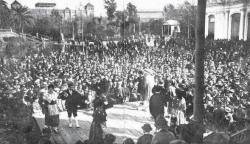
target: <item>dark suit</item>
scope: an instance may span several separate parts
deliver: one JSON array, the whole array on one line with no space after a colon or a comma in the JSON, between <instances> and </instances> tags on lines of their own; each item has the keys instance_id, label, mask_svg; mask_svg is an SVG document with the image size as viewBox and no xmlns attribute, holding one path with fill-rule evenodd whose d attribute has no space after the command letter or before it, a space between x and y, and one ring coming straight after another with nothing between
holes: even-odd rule
<instances>
[{"instance_id":1,"label":"dark suit","mask_svg":"<svg viewBox=\"0 0 250 144\"><path fill-rule=\"evenodd\" d=\"M150 134L144 134L143 136L139 137L138 142L137 140L137 144L151 144L153 136Z\"/></svg>"},{"instance_id":2,"label":"dark suit","mask_svg":"<svg viewBox=\"0 0 250 144\"><path fill-rule=\"evenodd\" d=\"M61 100L66 100L65 102L66 110L67 108L68 117L71 117L73 113L74 118L75 117L77 116L77 106L80 105L82 97L81 94L74 90L73 89L71 94L69 89L67 90L66 90L62 93L59 95L59 98L63 99ZM63 95L66 93L67 96Z\"/></svg>"},{"instance_id":3,"label":"dark suit","mask_svg":"<svg viewBox=\"0 0 250 144\"><path fill-rule=\"evenodd\" d=\"M161 130L161 131L156 133L153 138L151 144L168 144L173 140L175 140L175 137L173 133L169 131L165 130Z\"/></svg>"},{"instance_id":4,"label":"dark suit","mask_svg":"<svg viewBox=\"0 0 250 144\"><path fill-rule=\"evenodd\" d=\"M161 87L157 86L155 86L152 91L155 93L151 96L149 103L149 109L151 114L154 118L155 120L157 116L160 115L164 115L164 107L166 100L166 98L163 93ZM155 91L159 91L160 92L155 92Z\"/></svg>"},{"instance_id":5,"label":"dark suit","mask_svg":"<svg viewBox=\"0 0 250 144\"><path fill-rule=\"evenodd\" d=\"M162 115L164 115L164 103L162 99L164 99L161 97L163 97L160 93L157 93L153 94L153 96L151 96L149 104L149 109L151 114L154 118L155 120L157 116L161 114Z\"/></svg>"}]
</instances>

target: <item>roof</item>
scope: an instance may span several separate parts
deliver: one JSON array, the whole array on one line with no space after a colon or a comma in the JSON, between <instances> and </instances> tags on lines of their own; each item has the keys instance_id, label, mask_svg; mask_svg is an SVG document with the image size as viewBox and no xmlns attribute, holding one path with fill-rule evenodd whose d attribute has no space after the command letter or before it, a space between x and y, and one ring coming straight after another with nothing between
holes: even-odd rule
<instances>
[{"instance_id":1,"label":"roof","mask_svg":"<svg viewBox=\"0 0 250 144\"><path fill-rule=\"evenodd\" d=\"M173 25L176 26L181 24L176 20L167 20L166 23L165 21L163 25Z\"/></svg>"},{"instance_id":2,"label":"roof","mask_svg":"<svg viewBox=\"0 0 250 144\"><path fill-rule=\"evenodd\" d=\"M137 13L164 13L161 11L153 11L147 10L143 10L141 11L137 11Z\"/></svg>"},{"instance_id":3,"label":"roof","mask_svg":"<svg viewBox=\"0 0 250 144\"><path fill-rule=\"evenodd\" d=\"M157 11L146 10L142 11L138 11L137 14L140 18L142 21L147 21L151 19L159 19L163 18L163 14L162 11Z\"/></svg>"},{"instance_id":4,"label":"roof","mask_svg":"<svg viewBox=\"0 0 250 144\"><path fill-rule=\"evenodd\" d=\"M11 5L15 4L22 5L16 0L12 3L11 4Z\"/></svg>"},{"instance_id":5,"label":"roof","mask_svg":"<svg viewBox=\"0 0 250 144\"><path fill-rule=\"evenodd\" d=\"M84 6L86 7L90 6L88 7L93 7L95 6L90 3L88 3Z\"/></svg>"},{"instance_id":6,"label":"roof","mask_svg":"<svg viewBox=\"0 0 250 144\"><path fill-rule=\"evenodd\" d=\"M35 4L35 7L55 7L56 5L56 3L45 3L39 2Z\"/></svg>"}]
</instances>

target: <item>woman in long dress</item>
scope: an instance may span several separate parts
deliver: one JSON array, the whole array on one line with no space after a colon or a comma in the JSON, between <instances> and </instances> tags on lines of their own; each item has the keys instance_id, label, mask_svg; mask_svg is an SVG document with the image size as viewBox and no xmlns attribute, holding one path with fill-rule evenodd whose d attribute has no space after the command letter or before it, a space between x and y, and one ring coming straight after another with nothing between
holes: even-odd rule
<instances>
[{"instance_id":1,"label":"woman in long dress","mask_svg":"<svg viewBox=\"0 0 250 144\"><path fill-rule=\"evenodd\" d=\"M181 96L177 96L177 97L179 101L178 101L177 116L177 125L186 124L187 122L185 116L186 107L186 103L185 99Z\"/></svg>"},{"instance_id":2,"label":"woman in long dress","mask_svg":"<svg viewBox=\"0 0 250 144\"><path fill-rule=\"evenodd\" d=\"M57 99L58 95L54 90L54 85L50 84L48 87L48 91L45 95L43 99L46 106L45 115L45 125L49 127L52 130L57 133L58 132L59 120L59 113L57 105Z\"/></svg>"},{"instance_id":3,"label":"woman in long dress","mask_svg":"<svg viewBox=\"0 0 250 144\"><path fill-rule=\"evenodd\" d=\"M94 101L94 105L93 120L91 124L89 135L89 144L103 144L104 138L103 140L104 134L102 127L103 126L105 126L106 122L106 120L107 114L106 114L104 101L100 98L101 99L97 99Z\"/></svg>"}]
</instances>

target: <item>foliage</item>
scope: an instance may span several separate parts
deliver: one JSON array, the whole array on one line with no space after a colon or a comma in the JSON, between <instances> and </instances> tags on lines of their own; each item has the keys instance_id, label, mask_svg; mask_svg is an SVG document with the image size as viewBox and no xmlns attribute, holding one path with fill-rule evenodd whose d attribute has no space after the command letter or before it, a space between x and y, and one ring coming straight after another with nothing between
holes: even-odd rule
<instances>
[{"instance_id":1,"label":"foliage","mask_svg":"<svg viewBox=\"0 0 250 144\"><path fill-rule=\"evenodd\" d=\"M56 41L60 41L60 28L59 24L54 23L55 20L51 20L54 18L50 17L44 17L42 18L37 19L36 18L35 23L33 27L26 27L25 30L27 32L33 34L31 35L36 35L36 33L40 33L38 34L43 35L48 36L52 38L52 40Z\"/></svg>"},{"instance_id":2,"label":"foliage","mask_svg":"<svg viewBox=\"0 0 250 144\"><path fill-rule=\"evenodd\" d=\"M133 33L134 35L135 31L135 26L139 21L139 19L137 15L137 10L136 6L129 2L127 5L128 20L127 20L129 27L129 33Z\"/></svg>"},{"instance_id":3,"label":"foliage","mask_svg":"<svg viewBox=\"0 0 250 144\"><path fill-rule=\"evenodd\" d=\"M150 30L151 34L157 35L161 35L162 31L161 28L163 24L163 20L161 19L159 20L152 20L149 22L150 26Z\"/></svg>"},{"instance_id":4,"label":"foliage","mask_svg":"<svg viewBox=\"0 0 250 144\"><path fill-rule=\"evenodd\" d=\"M13 24L14 28L20 32L23 32L24 26L30 26L34 25L34 19L31 14L28 8L24 6L20 6L18 7L12 7L11 12L11 23Z\"/></svg>"},{"instance_id":5,"label":"foliage","mask_svg":"<svg viewBox=\"0 0 250 144\"><path fill-rule=\"evenodd\" d=\"M127 5L128 20L130 23L137 23L138 21L137 13L137 9L136 6L129 2Z\"/></svg>"},{"instance_id":6,"label":"foliage","mask_svg":"<svg viewBox=\"0 0 250 144\"><path fill-rule=\"evenodd\" d=\"M180 23L181 31L184 35L194 37L195 25L196 12L197 12L196 6L195 6L191 4L187 1L185 3L176 8L171 4L168 5L164 7L163 12L164 12L164 16L165 20L169 20L171 19L178 20Z\"/></svg>"},{"instance_id":7,"label":"foliage","mask_svg":"<svg viewBox=\"0 0 250 144\"><path fill-rule=\"evenodd\" d=\"M128 18L128 14L127 11L116 11L115 15L116 17L116 26L120 28L120 32L121 36L125 36L128 35L124 33L129 31L127 31L128 29L128 22L125 20Z\"/></svg>"},{"instance_id":8,"label":"foliage","mask_svg":"<svg viewBox=\"0 0 250 144\"><path fill-rule=\"evenodd\" d=\"M28 41L21 37L17 38L9 38L7 41L6 50L5 48L5 53L7 57L12 57L21 58L27 55L28 52L36 51L37 49L37 45L36 47L35 43Z\"/></svg>"},{"instance_id":9,"label":"foliage","mask_svg":"<svg viewBox=\"0 0 250 144\"><path fill-rule=\"evenodd\" d=\"M177 9L175 9L175 7L171 4L166 5L168 6L164 6L163 13L164 11L164 18L167 20L172 19L176 19L177 17Z\"/></svg>"},{"instance_id":10,"label":"foliage","mask_svg":"<svg viewBox=\"0 0 250 144\"><path fill-rule=\"evenodd\" d=\"M10 11L7 6L7 4L4 0L0 0L0 28L9 28L8 25L9 27L9 23Z\"/></svg>"},{"instance_id":11,"label":"foliage","mask_svg":"<svg viewBox=\"0 0 250 144\"><path fill-rule=\"evenodd\" d=\"M55 29L60 29L62 24L62 16L60 15L58 10L54 10L54 8L51 13L50 18L52 22Z\"/></svg>"},{"instance_id":12,"label":"foliage","mask_svg":"<svg viewBox=\"0 0 250 144\"><path fill-rule=\"evenodd\" d=\"M105 27L102 23L102 17L98 18L94 18L90 21L87 23L87 27L85 31L85 33L90 33L95 35L100 38L106 37L105 36Z\"/></svg>"},{"instance_id":13,"label":"foliage","mask_svg":"<svg viewBox=\"0 0 250 144\"><path fill-rule=\"evenodd\" d=\"M108 20L111 21L115 18L115 13L117 6L116 2L114 1L116 0L104 0L105 5L104 6L107 11Z\"/></svg>"},{"instance_id":14,"label":"foliage","mask_svg":"<svg viewBox=\"0 0 250 144\"><path fill-rule=\"evenodd\" d=\"M0 102L0 119L1 123L0 127L3 132L4 129L4 131L1 135L1 142L15 144L20 144L18 143L27 144L33 144L38 142L40 135L38 129L34 129L35 125L35 124L32 118L32 112L31 107L24 104L23 101L23 93L21 92L17 92L15 93L1 93Z\"/></svg>"},{"instance_id":15,"label":"foliage","mask_svg":"<svg viewBox=\"0 0 250 144\"><path fill-rule=\"evenodd\" d=\"M185 2L179 9L179 20L181 24L182 29L184 30L183 33L187 35L188 35L188 32L191 37L194 37L195 25L196 11L197 13L196 6L192 5L188 2Z\"/></svg>"}]
</instances>

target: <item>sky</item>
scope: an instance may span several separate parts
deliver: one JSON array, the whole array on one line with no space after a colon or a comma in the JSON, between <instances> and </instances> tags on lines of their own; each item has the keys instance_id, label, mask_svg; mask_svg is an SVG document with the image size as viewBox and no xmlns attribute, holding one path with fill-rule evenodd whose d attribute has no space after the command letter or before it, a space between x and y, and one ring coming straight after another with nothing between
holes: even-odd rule
<instances>
[{"instance_id":1,"label":"sky","mask_svg":"<svg viewBox=\"0 0 250 144\"><path fill-rule=\"evenodd\" d=\"M106 16L106 12L104 8L104 0L16 0L19 2L23 5L28 7L31 8L35 8L35 3L40 2L51 2L56 3L56 8L59 9L63 9L67 7L68 7L71 9L78 9L78 8L81 2L84 5L89 2L94 5L95 12L95 16ZM155 10L160 11L164 9L162 8L166 5L170 3L176 6L177 6L187 0L115 0L117 3L117 10L121 10L124 8L126 8L126 4L130 2L136 6L138 10ZM5 0L9 5L15 0ZM188 0L189 2L194 3L198 0Z\"/></svg>"}]
</instances>

